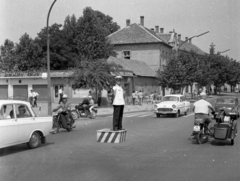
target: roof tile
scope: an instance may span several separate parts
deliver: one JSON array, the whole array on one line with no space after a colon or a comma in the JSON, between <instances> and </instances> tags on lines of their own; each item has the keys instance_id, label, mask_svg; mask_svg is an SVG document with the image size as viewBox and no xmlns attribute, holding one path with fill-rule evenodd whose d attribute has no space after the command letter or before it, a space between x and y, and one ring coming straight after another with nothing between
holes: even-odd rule
<instances>
[{"instance_id":1,"label":"roof tile","mask_svg":"<svg viewBox=\"0 0 240 181\"><path fill-rule=\"evenodd\" d=\"M156 76L156 74L145 62L137 60L127 59L123 59L110 56L107 60L109 62L114 62L121 65L122 66L124 70L128 70L133 71L133 73L137 76L154 77Z\"/></svg>"}]
</instances>

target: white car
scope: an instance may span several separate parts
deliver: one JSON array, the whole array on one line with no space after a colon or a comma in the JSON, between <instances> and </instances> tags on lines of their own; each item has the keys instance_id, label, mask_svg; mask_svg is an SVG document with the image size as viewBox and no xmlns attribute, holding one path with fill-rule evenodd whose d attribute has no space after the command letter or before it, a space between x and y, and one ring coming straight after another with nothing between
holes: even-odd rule
<instances>
[{"instance_id":1,"label":"white car","mask_svg":"<svg viewBox=\"0 0 240 181\"><path fill-rule=\"evenodd\" d=\"M0 100L0 149L6 147L23 143L27 143L29 148L34 148L38 147L41 143L45 143L45 138L47 134L48 136L50 129L51 131L53 120L52 122L52 117L37 117L33 110L32 110L31 106L29 102L13 100Z\"/></svg>"},{"instance_id":2,"label":"white car","mask_svg":"<svg viewBox=\"0 0 240 181\"><path fill-rule=\"evenodd\" d=\"M174 95L167 95L162 98L162 102L159 103L154 105L154 112L158 118L161 115L173 115L176 117L177 117L181 114L183 114L187 115L187 113L190 109L190 102L186 100L186 98L182 95L172 94Z\"/></svg>"}]
</instances>

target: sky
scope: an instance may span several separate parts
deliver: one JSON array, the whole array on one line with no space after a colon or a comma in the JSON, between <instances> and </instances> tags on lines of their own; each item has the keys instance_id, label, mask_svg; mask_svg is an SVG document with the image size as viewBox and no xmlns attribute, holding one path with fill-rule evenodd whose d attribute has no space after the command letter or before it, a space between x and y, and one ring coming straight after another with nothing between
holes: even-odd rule
<instances>
[{"instance_id":1,"label":"sky","mask_svg":"<svg viewBox=\"0 0 240 181\"><path fill-rule=\"evenodd\" d=\"M130 19L131 24L136 23L140 24L140 16L144 16L144 26L150 29L155 27L164 28L164 32L168 32L174 29L176 33L181 34L182 40L209 31L207 34L192 39L192 43L209 54L210 44L214 43L216 52L228 51L222 54L234 59L240 61L240 2L239 0L57 0L52 9L49 21L49 26L55 23L62 24L68 15L75 15L78 19L83 13L83 9L90 7L112 17L114 21L123 29L126 25L126 20ZM19 38L25 33L29 34L31 38L35 38L40 31L46 26L47 16L50 7L54 0L0 0L0 45L2 45L7 38L15 43L19 42Z\"/></svg>"}]
</instances>

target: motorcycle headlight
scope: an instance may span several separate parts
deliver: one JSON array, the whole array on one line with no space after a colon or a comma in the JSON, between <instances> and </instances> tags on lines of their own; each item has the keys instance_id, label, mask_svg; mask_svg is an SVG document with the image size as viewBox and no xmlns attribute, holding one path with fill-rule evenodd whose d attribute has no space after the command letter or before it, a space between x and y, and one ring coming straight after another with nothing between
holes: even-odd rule
<instances>
[{"instance_id":1,"label":"motorcycle headlight","mask_svg":"<svg viewBox=\"0 0 240 181\"><path fill-rule=\"evenodd\" d=\"M154 105L154 109L155 109L159 106L156 105Z\"/></svg>"},{"instance_id":2,"label":"motorcycle headlight","mask_svg":"<svg viewBox=\"0 0 240 181\"><path fill-rule=\"evenodd\" d=\"M173 107L175 110L176 106L177 105L172 105L172 109Z\"/></svg>"}]
</instances>

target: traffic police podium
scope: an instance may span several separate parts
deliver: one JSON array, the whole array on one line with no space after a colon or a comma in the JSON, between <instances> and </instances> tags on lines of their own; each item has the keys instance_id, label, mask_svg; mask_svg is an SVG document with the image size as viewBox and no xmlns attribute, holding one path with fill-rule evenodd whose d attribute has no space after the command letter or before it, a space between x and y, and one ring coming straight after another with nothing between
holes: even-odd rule
<instances>
[{"instance_id":1,"label":"traffic police podium","mask_svg":"<svg viewBox=\"0 0 240 181\"><path fill-rule=\"evenodd\" d=\"M97 130L97 142L106 143L120 143L125 141L126 139L126 135L127 131L126 129L122 130L114 131L108 128L104 128L106 129Z\"/></svg>"}]
</instances>

